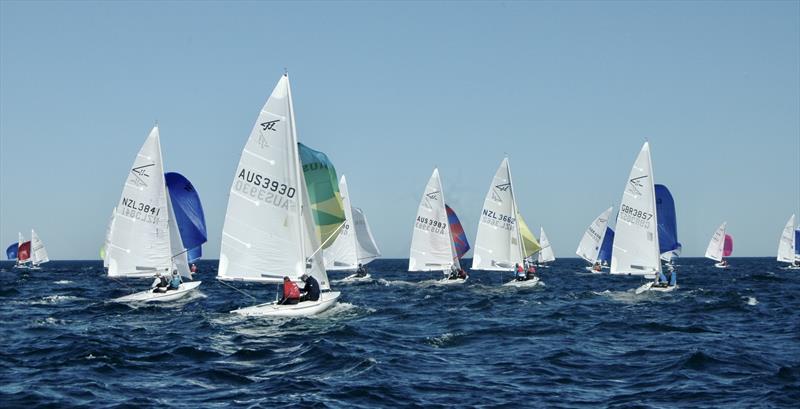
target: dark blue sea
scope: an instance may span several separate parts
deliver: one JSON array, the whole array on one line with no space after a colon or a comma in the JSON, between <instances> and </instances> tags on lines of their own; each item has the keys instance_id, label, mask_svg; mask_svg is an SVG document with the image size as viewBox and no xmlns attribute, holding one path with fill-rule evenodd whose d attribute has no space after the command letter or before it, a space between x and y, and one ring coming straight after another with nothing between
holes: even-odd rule
<instances>
[{"instance_id":1,"label":"dark blue sea","mask_svg":"<svg viewBox=\"0 0 800 409\"><path fill-rule=\"evenodd\" d=\"M731 258L732 270L717 270L708 259L679 259L679 287L675 292L634 295L633 290L645 281L641 278L585 274L582 260L562 259L539 271L545 285L527 290L499 286L511 275L474 271L465 286L432 286L437 274L407 273L407 260L378 260L370 265L374 282L333 286L343 294L337 306L318 317L297 319L262 319L237 317L227 312L255 302L215 280L216 261L200 262L201 292L183 301L164 305L127 306L106 302L110 299L149 285L150 280L125 280L123 285L105 277L100 261L51 262L40 272L13 272L7 262L0 273L0 407L184 407L330 407L334 408L411 407L797 407L800 400L800 271L784 270L771 258ZM263 302L275 299L275 285L236 284ZM331 273L332 281L345 274Z\"/></svg>"}]
</instances>

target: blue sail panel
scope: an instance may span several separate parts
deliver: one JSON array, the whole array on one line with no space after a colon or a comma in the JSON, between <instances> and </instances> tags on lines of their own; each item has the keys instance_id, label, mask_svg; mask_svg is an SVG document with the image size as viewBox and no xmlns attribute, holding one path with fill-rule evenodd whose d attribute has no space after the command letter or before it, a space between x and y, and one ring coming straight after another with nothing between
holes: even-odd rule
<instances>
[{"instance_id":1,"label":"blue sail panel","mask_svg":"<svg viewBox=\"0 0 800 409\"><path fill-rule=\"evenodd\" d=\"M18 242L14 242L7 248L6 252L8 260L16 260L17 258L17 253L19 244Z\"/></svg>"},{"instance_id":2,"label":"blue sail panel","mask_svg":"<svg viewBox=\"0 0 800 409\"><path fill-rule=\"evenodd\" d=\"M603 262L606 264L610 263L613 250L613 242L615 234L611 228L607 227L605 235L598 254L598 261Z\"/></svg>"},{"instance_id":3,"label":"blue sail panel","mask_svg":"<svg viewBox=\"0 0 800 409\"><path fill-rule=\"evenodd\" d=\"M187 254L187 258L189 262L192 262L198 260L202 257L202 246L198 246L196 247L188 250Z\"/></svg>"},{"instance_id":4,"label":"blue sail panel","mask_svg":"<svg viewBox=\"0 0 800 409\"><path fill-rule=\"evenodd\" d=\"M795 230L795 255L800 255L800 229L796 229L798 230Z\"/></svg>"},{"instance_id":5,"label":"blue sail panel","mask_svg":"<svg viewBox=\"0 0 800 409\"><path fill-rule=\"evenodd\" d=\"M180 174L173 172L165 173L165 177L176 220L184 247L190 250L188 256L190 262L200 257L201 253L200 246L207 241L207 234L205 218L201 202L198 194L191 182Z\"/></svg>"},{"instance_id":6,"label":"blue sail panel","mask_svg":"<svg viewBox=\"0 0 800 409\"><path fill-rule=\"evenodd\" d=\"M678 241L677 230L677 223L674 199L667 187L657 183L655 186L656 205L658 221L658 228L659 250L660 254L678 250L682 247Z\"/></svg>"},{"instance_id":7,"label":"blue sail panel","mask_svg":"<svg viewBox=\"0 0 800 409\"><path fill-rule=\"evenodd\" d=\"M447 205L445 205L454 246L456 250L457 256L460 260L470 249L470 246L463 228L455 212Z\"/></svg>"}]
</instances>

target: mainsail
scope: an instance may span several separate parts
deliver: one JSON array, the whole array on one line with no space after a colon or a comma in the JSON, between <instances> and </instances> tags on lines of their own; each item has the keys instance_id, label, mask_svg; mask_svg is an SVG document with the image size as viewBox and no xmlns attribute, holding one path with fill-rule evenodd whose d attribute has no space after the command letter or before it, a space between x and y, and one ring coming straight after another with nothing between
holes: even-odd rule
<instances>
[{"instance_id":1,"label":"mainsail","mask_svg":"<svg viewBox=\"0 0 800 409\"><path fill-rule=\"evenodd\" d=\"M233 179L223 229L218 274L217 278L223 280L238 280L281 283L285 276L297 282L306 271L316 278L323 290L329 289L330 285L323 264L319 240L311 214L311 209L305 181L302 176L288 75L283 75L261 110L245 145Z\"/></svg>"},{"instance_id":2,"label":"mainsail","mask_svg":"<svg viewBox=\"0 0 800 409\"><path fill-rule=\"evenodd\" d=\"M172 252L170 240L168 199L164 179L163 165L158 127L154 126L137 155L126 180L116 211L106 252L108 260L108 276L144 277L153 275L156 271L167 272L172 268Z\"/></svg>"},{"instance_id":3,"label":"mainsail","mask_svg":"<svg viewBox=\"0 0 800 409\"><path fill-rule=\"evenodd\" d=\"M556 259L548 238L542 226L540 229L540 238L541 249L538 254L537 259L538 263L545 263L554 261Z\"/></svg>"},{"instance_id":4,"label":"mainsail","mask_svg":"<svg viewBox=\"0 0 800 409\"><path fill-rule=\"evenodd\" d=\"M658 217L655 200L654 183L649 143L645 142L630 172L621 201L620 208L617 216L616 229L611 260L610 273L652 276L661 273L661 267L659 247L659 239L657 229Z\"/></svg>"},{"instance_id":5,"label":"mainsail","mask_svg":"<svg viewBox=\"0 0 800 409\"><path fill-rule=\"evenodd\" d=\"M792 263L795 261L795 249L796 245L795 240L795 215L792 213L784 228L779 239L777 260L781 262Z\"/></svg>"},{"instance_id":6,"label":"mainsail","mask_svg":"<svg viewBox=\"0 0 800 409\"><path fill-rule=\"evenodd\" d=\"M613 207L610 207L603 212L589 225L582 238L576 251L576 255L593 264L601 259L598 257L607 229L608 223Z\"/></svg>"},{"instance_id":7,"label":"mainsail","mask_svg":"<svg viewBox=\"0 0 800 409\"><path fill-rule=\"evenodd\" d=\"M517 221L518 215L508 159L504 158L497 170L487 193L479 221L478 230L476 236L472 269L479 270L508 271L514 270L516 265L522 265L524 260L522 241Z\"/></svg>"},{"instance_id":8,"label":"mainsail","mask_svg":"<svg viewBox=\"0 0 800 409\"><path fill-rule=\"evenodd\" d=\"M415 221L410 250L409 265L408 271L439 271L448 270L452 265L460 266L454 248L445 205L445 201L438 170L435 168L427 184L419 205Z\"/></svg>"},{"instance_id":9,"label":"mainsail","mask_svg":"<svg viewBox=\"0 0 800 409\"><path fill-rule=\"evenodd\" d=\"M108 250L111 237L111 234L116 216L116 207L114 207L106 230L104 243L101 247L100 252L100 256L103 261L104 268L108 268Z\"/></svg>"},{"instance_id":10,"label":"mainsail","mask_svg":"<svg viewBox=\"0 0 800 409\"><path fill-rule=\"evenodd\" d=\"M656 205L658 217L659 250L661 254L661 258L666 261L670 261L674 257L678 256L682 248L681 244L678 242L676 213L674 199L671 193L665 185L655 184Z\"/></svg>"},{"instance_id":11,"label":"mainsail","mask_svg":"<svg viewBox=\"0 0 800 409\"><path fill-rule=\"evenodd\" d=\"M31 262L33 266L37 266L50 261L46 250L44 245L42 241L33 229L31 231Z\"/></svg>"},{"instance_id":12,"label":"mainsail","mask_svg":"<svg viewBox=\"0 0 800 409\"><path fill-rule=\"evenodd\" d=\"M705 257L717 261L721 261L723 257L723 249L724 247L726 234L725 234L727 222L723 222L719 227L714 233L708 245L707 249L705 253Z\"/></svg>"}]
</instances>

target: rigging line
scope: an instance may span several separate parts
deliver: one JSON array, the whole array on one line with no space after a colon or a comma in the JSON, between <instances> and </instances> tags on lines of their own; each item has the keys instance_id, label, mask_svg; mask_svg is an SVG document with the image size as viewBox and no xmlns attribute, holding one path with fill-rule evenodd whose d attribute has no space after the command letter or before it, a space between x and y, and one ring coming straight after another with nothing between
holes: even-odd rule
<instances>
[{"instance_id":1,"label":"rigging line","mask_svg":"<svg viewBox=\"0 0 800 409\"><path fill-rule=\"evenodd\" d=\"M229 284L222 280L216 280L220 283L230 288L247 296L253 299L254 301L257 298L248 293Z\"/></svg>"},{"instance_id":2,"label":"rigging line","mask_svg":"<svg viewBox=\"0 0 800 409\"><path fill-rule=\"evenodd\" d=\"M307 260L309 260L315 256L319 251L323 249L323 248L336 234L346 223L348 221L344 220L334 231L334 232L329 235L326 239L311 255L307 257Z\"/></svg>"}]
</instances>

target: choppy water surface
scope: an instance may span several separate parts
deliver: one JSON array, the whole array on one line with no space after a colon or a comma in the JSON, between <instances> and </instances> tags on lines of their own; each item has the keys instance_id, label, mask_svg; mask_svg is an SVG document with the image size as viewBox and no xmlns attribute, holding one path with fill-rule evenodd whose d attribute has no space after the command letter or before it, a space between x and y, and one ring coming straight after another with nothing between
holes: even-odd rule
<instances>
[{"instance_id":1,"label":"choppy water surface","mask_svg":"<svg viewBox=\"0 0 800 409\"><path fill-rule=\"evenodd\" d=\"M338 306L316 318L274 320L232 316L228 311L254 302L215 280L216 262L200 262L201 292L183 301L164 305L114 305L105 301L131 291L104 276L100 262L50 262L42 272L13 272L6 262L0 272L0 399L5 407L57 406L144 407L273 407L277 406L356 407L534 406L551 407L641 406L646 407L791 407L800 402L800 271L785 271L768 258L733 259L733 270L716 270L708 259L679 260L679 289L672 293L632 294L643 278L585 274L581 260L558 260L551 268L539 269L545 285L526 290L499 286L511 275L475 271L465 286L433 286L434 274L408 274L406 260L379 260L371 264L373 282L345 285L334 282L345 274L331 273L335 288L343 293ZM275 298L275 286L236 284L264 302ZM127 285L146 287L150 280L126 280Z\"/></svg>"}]
</instances>

